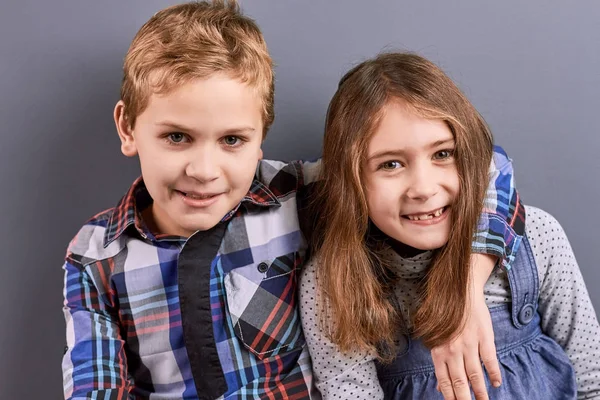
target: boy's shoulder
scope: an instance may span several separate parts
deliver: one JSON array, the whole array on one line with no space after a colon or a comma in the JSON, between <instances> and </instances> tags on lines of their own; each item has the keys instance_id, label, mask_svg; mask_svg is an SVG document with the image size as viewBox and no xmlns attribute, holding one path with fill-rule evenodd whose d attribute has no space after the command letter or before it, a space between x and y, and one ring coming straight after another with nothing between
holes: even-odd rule
<instances>
[{"instance_id":1,"label":"boy's shoulder","mask_svg":"<svg viewBox=\"0 0 600 400\"><path fill-rule=\"evenodd\" d=\"M115 207L108 209L97 214L84 223L67 248L66 261L75 265L84 267L96 261L107 260L114 257L127 247L147 238L146 233L140 229L141 223L138 210L142 210L151 203L151 198L144 184L142 177L138 177L121 198Z\"/></svg>"},{"instance_id":2,"label":"boy's shoulder","mask_svg":"<svg viewBox=\"0 0 600 400\"><path fill-rule=\"evenodd\" d=\"M318 179L321 164L320 160L308 161L296 160L288 162L264 159L259 162L257 170L256 178L272 192L278 197L284 197L293 192L295 192L302 187L310 184Z\"/></svg>"},{"instance_id":3,"label":"boy's shoulder","mask_svg":"<svg viewBox=\"0 0 600 400\"><path fill-rule=\"evenodd\" d=\"M124 245L121 240L116 240L109 242L106 241L107 230L117 207L113 207L97 214L88 220L79 230L69 244L67 249L66 260L74 265L85 266L99 260L104 260L113 257L123 249Z\"/></svg>"}]
</instances>

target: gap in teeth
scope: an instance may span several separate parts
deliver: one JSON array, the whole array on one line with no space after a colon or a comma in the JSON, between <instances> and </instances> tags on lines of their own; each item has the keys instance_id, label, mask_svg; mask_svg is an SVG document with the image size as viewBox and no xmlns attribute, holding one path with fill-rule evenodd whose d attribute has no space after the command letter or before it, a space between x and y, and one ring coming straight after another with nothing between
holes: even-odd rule
<instances>
[{"instance_id":1,"label":"gap in teeth","mask_svg":"<svg viewBox=\"0 0 600 400\"><path fill-rule=\"evenodd\" d=\"M440 217L444 210L444 208L440 208L433 213L413 216L409 216L407 217L411 220L427 220L432 219L435 217Z\"/></svg>"}]
</instances>

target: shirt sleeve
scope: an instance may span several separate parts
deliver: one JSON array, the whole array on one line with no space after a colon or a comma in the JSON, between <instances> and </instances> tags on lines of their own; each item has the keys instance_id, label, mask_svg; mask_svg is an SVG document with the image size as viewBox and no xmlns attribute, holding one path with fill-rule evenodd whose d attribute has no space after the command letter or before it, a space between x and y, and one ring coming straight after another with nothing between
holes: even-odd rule
<instances>
[{"instance_id":1,"label":"shirt sleeve","mask_svg":"<svg viewBox=\"0 0 600 400\"><path fill-rule=\"evenodd\" d=\"M512 164L511 160L501 147L495 145L494 153L489 173L489 182L484 201L483 211L473 239L473 252L490 254L499 258L501 267L508 269L515 257L525 229L525 215L524 208L515 187Z\"/></svg>"},{"instance_id":2,"label":"shirt sleeve","mask_svg":"<svg viewBox=\"0 0 600 400\"><path fill-rule=\"evenodd\" d=\"M306 265L301 275L300 292L300 305L302 325L313 364L314 384L324 400L331 399L339 400L343 399L362 400L383 399L383 393L378 381L374 359L374 355L360 352L342 353L336 345L331 342L326 334L320 327L318 314L320 305L317 300L315 265L314 260Z\"/></svg>"},{"instance_id":3,"label":"shirt sleeve","mask_svg":"<svg viewBox=\"0 0 600 400\"><path fill-rule=\"evenodd\" d=\"M564 349L575 369L578 389L578 399L600 399L600 326L579 267L565 232L556 219L543 210L527 206L527 236L531 244L539 273L540 287L539 307L542 331L557 342Z\"/></svg>"},{"instance_id":4,"label":"shirt sleeve","mask_svg":"<svg viewBox=\"0 0 600 400\"><path fill-rule=\"evenodd\" d=\"M83 267L67 260L63 268L65 272L64 283L64 303L63 310L66 322L66 330L67 344L62 364L63 376L63 386L65 399L107 399L116 400L133 399L129 394L132 385L128 377L125 350L125 342L121 337L116 310L103 299L94 281Z\"/></svg>"}]
</instances>

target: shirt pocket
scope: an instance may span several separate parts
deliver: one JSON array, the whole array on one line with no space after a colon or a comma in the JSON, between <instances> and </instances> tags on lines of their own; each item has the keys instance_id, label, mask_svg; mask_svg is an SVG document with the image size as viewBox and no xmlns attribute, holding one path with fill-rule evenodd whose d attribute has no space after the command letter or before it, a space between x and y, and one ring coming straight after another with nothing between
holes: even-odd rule
<instances>
[{"instance_id":1,"label":"shirt pocket","mask_svg":"<svg viewBox=\"0 0 600 400\"><path fill-rule=\"evenodd\" d=\"M228 309L236 336L246 348L261 360L285 352L291 351L304 345L304 338L301 328L297 303L297 274L301 259L299 252L293 252L273 259L263 260L250 265L234 269L225 276L224 283Z\"/></svg>"}]
</instances>

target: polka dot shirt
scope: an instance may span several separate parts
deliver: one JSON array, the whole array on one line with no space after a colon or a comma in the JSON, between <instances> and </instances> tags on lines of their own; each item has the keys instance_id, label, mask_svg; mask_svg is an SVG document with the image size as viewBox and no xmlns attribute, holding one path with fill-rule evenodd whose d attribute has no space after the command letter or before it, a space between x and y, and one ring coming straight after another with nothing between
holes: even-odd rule
<instances>
[{"instance_id":1,"label":"polka dot shirt","mask_svg":"<svg viewBox=\"0 0 600 400\"><path fill-rule=\"evenodd\" d=\"M539 309L542 330L564 348L576 370L579 399L600 398L600 326L570 244L560 224L548 213L538 208L526 206L526 233L532 248L539 273L540 285ZM300 302L302 322L313 365L315 385L325 399L381 399L383 395L377 380L373 354L353 352L341 353L320 328L316 313L319 307L316 297L316 263L313 259L305 267L302 275L300 289ZM416 303L418 283L425 273L432 256L432 252L426 252L412 258L401 258L391 250L384 255L393 259L399 279L395 291L401 313L408 321ZM510 301L510 289L506 272L496 267L485 286L486 303L491 306Z\"/></svg>"}]
</instances>

